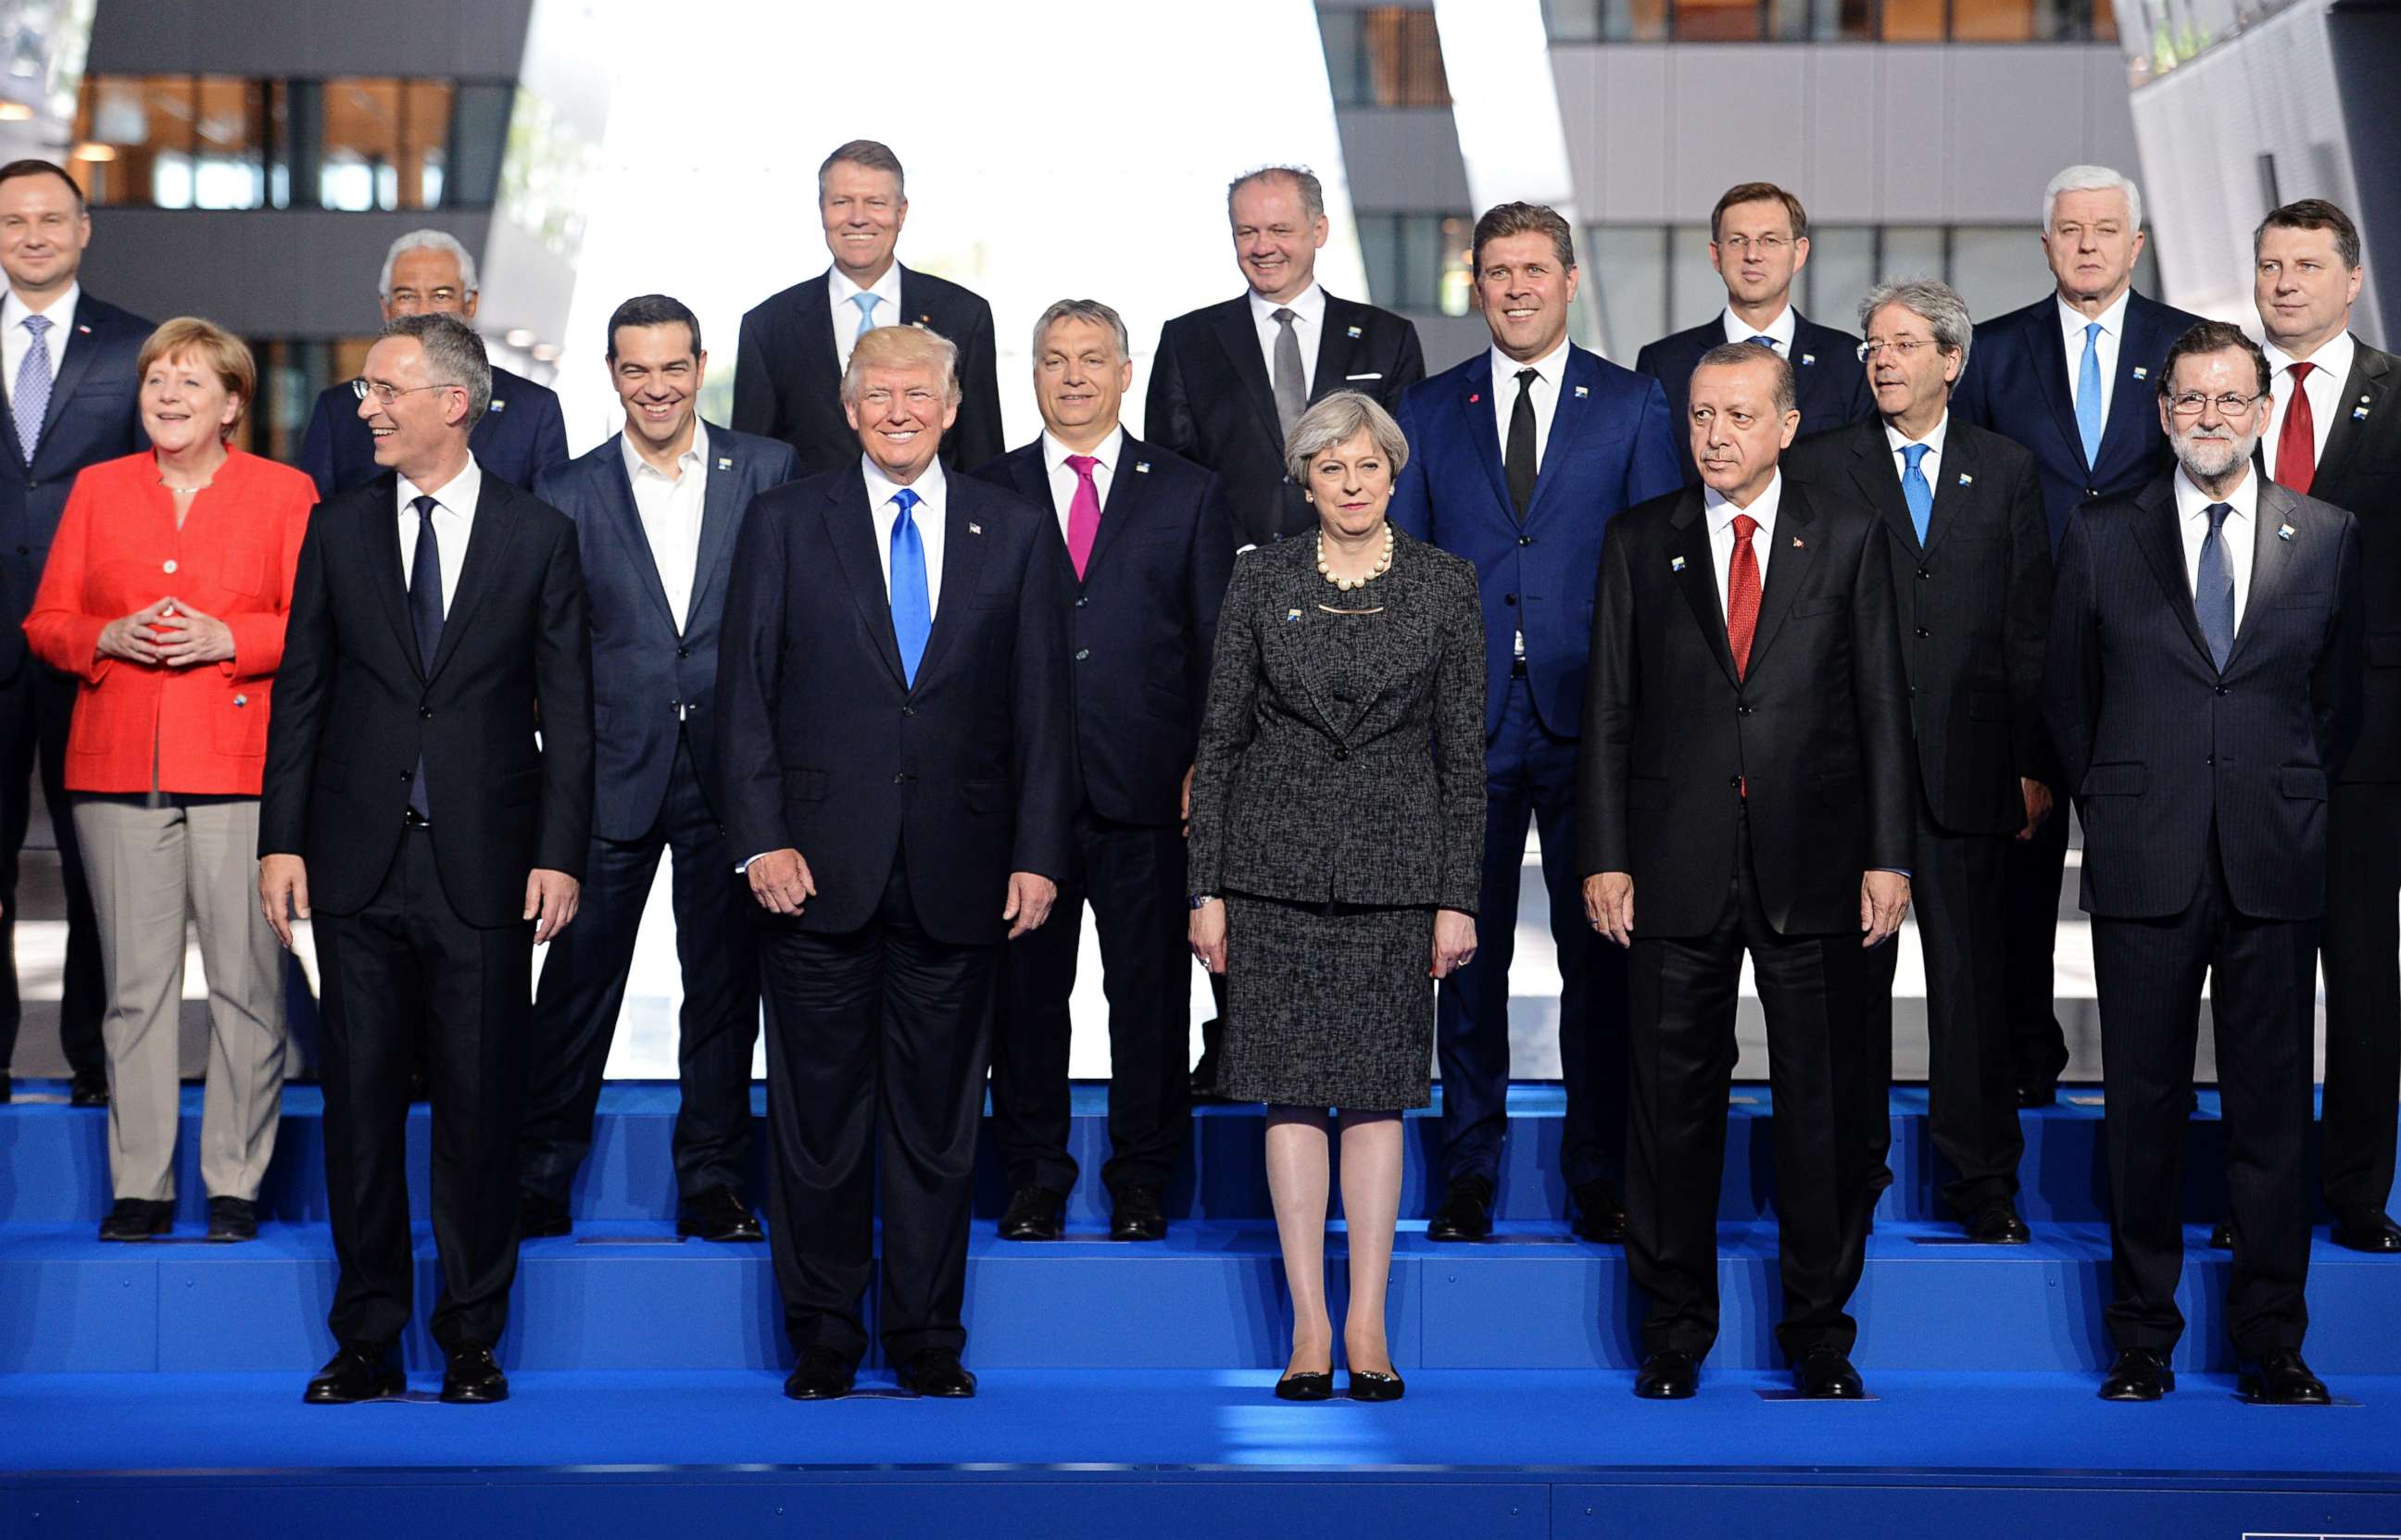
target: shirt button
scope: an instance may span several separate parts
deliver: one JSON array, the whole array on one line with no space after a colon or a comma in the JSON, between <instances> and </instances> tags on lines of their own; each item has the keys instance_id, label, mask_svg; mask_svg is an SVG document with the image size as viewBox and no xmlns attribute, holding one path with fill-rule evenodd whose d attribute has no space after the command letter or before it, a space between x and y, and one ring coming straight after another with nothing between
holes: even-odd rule
<instances>
[{"instance_id":1,"label":"shirt button","mask_svg":"<svg viewBox=\"0 0 2401 1540\"><path fill-rule=\"evenodd\" d=\"M432 714L429 706L421 706L419 713L420 718L425 719L430 719Z\"/></svg>"},{"instance_id":2,"label":"shirt button","mask_svg":"<svg viewBox=\"0 0 2401 1540\"><path fill-rule=\"evenodd\" d=\"M1504 605L1511 606L1516 605L1518 596L1514 593L1504 594Z\"/></svg>"},{"instance_id":3,"label":"shirt button","mask_svg":"<svg viewBox=\"0 0 2401 1540\"><path fill-rule=\"evenodd\" d=\"M904 704L901 708L901 715L905 717L913 717L914 714L913 707L910 705Z\"/></svg>"},{"instance_id":4,"label":"shirt button","mask_svg":"<svg viewBox=\"0 0 2401 1540\"><path fill-rule=\"evenodd\" d=\"M1522 536L1518 538L1517 543L1522 547L1530 546L1534 542L1533 538Z\"/></svg>"},{"instance_id":5,"label":"shirt button","mask_svg":"<svg viewBox=\"0 0 2401 1540\"><path fill-rule=\"evenodd\" d=\"M1333 758L1338 761L1347 759L1350 756L1350 752L1346 746L1338 745L1333 752Z\"/></svg>"},{"instance_id":6,"label":"shirt button","mask_svg":"<svg viewBox=\"0 0 2401 1540\"><path fill-rule=\"evenodd\" d=\"M1753 708L1746 704L1737 706L1737 715L1747 717L1753 714Z\"/></svg>"},{"instance_id":7,"label":"shirt button","mask_svg":"<svg viewBox=\"0 0 2401 1540\"><path fill-rule=\"evenodd\" d=\"M1922 580L1931 578L1930 570L1923 567L1916 569L1915 576Z\"/></svg>"},{"instance_id":8,"label":"shirt button","mask_svg":"<svg viewBox=\"0 0 2401 1540\"><path fill-rule=\"evenodd\" d=\"M679 647L676 655L679 660L690 659L690 649L686 647Z\"/></svg>"},{"instance_id":9,"label":"shirt button","mask_svg":"<svg viewBox=\"0 0 2401 1540\"><path fill-rule=\"evenodd\" d=\"M897 785L904 783L906 779L905 771L902 773L896 773L893 784Z\"/></svg>"},{"instance_id":10,"label":"shirt button","mask_svg":"<svg viewBox=\"0 0 2401 1540\"><path fill-rule=\"evenodd\" d=\"M404 769L399 775L399 780L405 784L413 781L413 771Z\"/></svg>"},{"instance_id":11,"label":"shirt button","mask_svg":"<svg viewBox=\"0 0 2401 1540\"><path fill-rule=\"evenodd\" d=\"M1728 784L1732 788L1740 788L1742 778L1738 775L1729 777Z\"/></svg>"},{"instance_id":12,"label":"shirt button","mask_svg":"<svg viewBox=\"0 0 2401 1540\"><path fill-rule=\"evenodd\" d=\"M1930 631L1927 627L1919 626L1914 628L1914 635L1918 638L1923 639L1930 636Z\"/></svg>"},{"instance_id":13,"label":"shirt button","mask_svg":"<svg viewBox=\"0 0 2401 1540\"><path fill-rule=\"evenodd\" d=\"M1074 601L1074 607L1080 608L1086 607L1089 602L1088 597L1080 596Z\"/></svg>"},{"instance_id":14,"label":"shirt button","mask_svg":"<svg viewBox=\"0 0 2401 1540\"><path fill-rule=\"evenodd\" d=\"M178 569L178 563L171 557L163 563L163 572L170 575L174 574Z\"/></svg>"}]
</instances>

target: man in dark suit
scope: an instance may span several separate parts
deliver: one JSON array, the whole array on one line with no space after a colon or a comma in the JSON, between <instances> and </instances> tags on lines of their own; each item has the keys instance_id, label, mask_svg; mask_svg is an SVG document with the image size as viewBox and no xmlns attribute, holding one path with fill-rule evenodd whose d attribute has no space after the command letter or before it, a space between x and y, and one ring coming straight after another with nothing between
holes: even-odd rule
<instances>
[{"instance_id":1,"label":"man in dark suit","mask_svg":"<svg viewBox=\"0 0 2401 1540\"><path fill-rule=\"evenodd\" d=\"M1243 295L1176 317L1163 327L1153 362L1143 423L1148 438L1215 473L1222 482L1237 549L1269 544L1317 529L1317 516L1284 468L1285 435L1309 404L1338 390L1359 390L1397 413L1402 392L1425 377L1422 351L1413 323L1388 310L1331 295L1316 280L1313 264L1330 231L1319 178L1301 167L1274 166L1245 172L1229 185L1227 204L1235 256L1248 286ZM1212 1094L1224 1000L1223 976L1210 975L1219 1015L1203 1023L1204 1052L1191 1077L1195 1093Z\"/></svg>"},{"instance_id":2,"label":"man in dark suit","mask_svg":"<svg viewBox=\"0 0 2401 1540\"><path fill-rule=\"evenodd\" d=\"M2234 325L2206 321L2172 345L2156 388L2157 414L2179 466L2131 497L2106 498L2079 510L2061 548L2045 683L2046 712L2066 786L2074 787L2084 829L2081 903L2091 917L2104 1057L2115 1298L2104 1313L2118 1356L2099 1392L2106 1400L2154 1400L2174 1384L2169 1360L2185 1323L2174 1298L2183 1261L2182 1171L2203 976L2209 977L2224 1117L2234 1258L2224 1309L2251 1397L2271 1402L2325 1404L2329 1396L2301 1357L2311 1230L2307 1171L2317 938L2327 900L2327 793L2357 727L2362 609L2359 538L2351 514L2263 480L2251 462L2271 398L2269 361Z\"/></svg>"},{"instance_id":3,"label":"man in dark suit","mask_svg":"<svg viewBox=\"0 0 2401 1540\"><path fill-rule=\"evenodd\" d=\"M1493 335L1491 349L1408 390L1398 416L1412 451L1391 504L1393 524L1475 564L1485 623L1487 806L1481 951L1442 983L1437 1003L1447 1184L1426 1234L1437 1242L1487 1237L1508 1113L1510 980L1527 825L1537 824L1560 974L1559 1052L1568 1102L1561 1157L1582 1234L1595 1242L1622 1240L1626 981L1622 954L1601 946L1583 918L1576 857L1576 770L1593 593L1603 532L1613 513L1677 487L1675 436L1661 385L1571 345L1567 326L1579 279L1568 223L1552 209L1514 202L1487 211L1475 228L1475 301Z\"/></svg>"},{"instance_id":4,"label":"man in dark suit","mask_svg":"<svg viewBox=\"0 0 2401 1540\"><path fill-rule=\"evenodd\" d=\"M1795 445L1784 464L1794 482L1863 502L1882 514L1909 692L1920 787L1912 885L1926 969L1932 1140L1951 1169L1942 1196L1975 1241L2020 1245L2030 1238L2014 1205L2022 1147L2002 974L2007 851L2051 813L2040 720L2041 674L2051 600L2050 547L2032 456L2008 439L1958 420L1948 401L1970 351L1972 322L1964 300L1939 280L1913 279L1876 285L1860 303L1864 364L1878 407L1877 420ZM1882 1105L1891 1079L1894 946L1870 953L1867 1097ZM1889 1120L1877 1120L1872 1182L1888 1186Z\"/></svg>"},{"instance_id":5,"label":"man in dark suit","mask_svg":"<svg viewBox=\"0 0 2401 1540\"><path fill-rule=\"evenodd\" d=\"M594 1118L643 911L664 851L673 849L673 899L682 988L679 1047L680 1104L673 1137L681 1234L715 1242L759 1241L763 1235L743 1195L750 1159L750 1069L759 1023L759 988L747 898L724 837L714 735L718 639L733 552L749 502L794 476L789 447L703 423L696 412L707 363L695 315L673 297L653 293L624 301L611 318L606 359L625 411L624 429L589 454L542 474L536 491L576 524L592 618L597 742L594 829L575 929L554 944L541 975L531 1027L530 1078L520 1149L521 1238L569 1233L569 1192L592 1141Z\"/></svg>"},{"instance_id":6,"label":"man in dark suit","mask_svg":"<svg viewBox=\"0 0 2401 1540\"><path fill-rule=\"evenodd\" d=\"M2331 865L2323 945L2326 1009L2322 1185L2336 1243L2370 1253L2401 1254L2401 1229L2386 1212L2394 1176L2397 1086L2401 1086L2401 928L2395 928L2396 895L2401 895L2401 363L2352 335L2349 318L2363 279L2358 229L2342 209L2309 198L2271 211L2255 233L2255 292L2274 384L2271 411L2261 427L2261 471L2287 489L2344 509L2357 519L2364 594L2365 661L2360 737L2341 765L2327 808L2327 844L2344 856Z\"/></svg>"},{"instance_id":7,"label":"man in dark suit","mask_svg":"<svg viewBox=\"0 0 2401 1540\"><path fill-rule=\"evenodd\" d=\"M426 314L393 320L368 356L359 405L387 474L317 509L300 555L268 742L260 822L261 904L288 947L290 914L314 919L323 992L322 1056L328 1203L339 1271L330 1321L338 1349L306 1391L310 1403L351 1402L400 1391L393 1347L410 1319L414 1269L405 1171L408 1067L414 1040L425 1035L432 1111L432 1228L445 1284L431 1326L447 1358L442 1398L465 1404L503 1400L508 1387L494 1357L516 1264L516 1159L532 952L572 920L593 819L593 733L590 642L575 525L558 511L479 470L468 443L490 385L481 339L457 317Z\"/></svg>"},{"instance_id":8,"label":"man in dark suit","mask_svg":"<svg viewBox=\"0 0 2401 1540\"><path fill-rule=\"evenodd\" d=\"M31 823L31 784L37 768L60 859L69 924L59 1022L74 1106L100 1106L109 1099L102 1027L107 1003L95 919L63 782L65 748L78 684L32 656L21 632L72 484L85 466L132 453L145 442L138 419L136 362L152 324L81 292L77 275L91 227L82 191L66 172L46 160L19 160L0 167L0 266L9 284L0 309L0 389L8 406L4 432L17 474L0 475L0 1104L12 1094L8 1071L21 1020L14 937L21 852Z\"/></svg>"},{"instance_id":9,"label":"man in dark suit","mask_svg":"<svg viewBox=\"0 0 2401 1540\"><path fill-rule=\"evenodd\" d=\"M1068 869L1050 921L1006 948L993 1049L993 1118L1013 1195L998 1229L1005 1239L1057 1239L1078 1167L1068 1152L1071 1000L1086 901L1097 924L1110 1015L1109 1160L1101 1176L1112 1197L1112 1239L1159 1240L1168 1229L1160 1194L1189 1136L1189 964L1184 821L1218 615L1235 556L1218 479L1179 456L1125 433L1118 414L1132 376L1129 336L1118 312L1093 300L1061 300L1044 312L1034 331L1034 385L1046 429L1039 439L977 472L1055 514L1042 539L1073 571L1060 592L1071 651L1075 793Z\"/></svg>"},{"instance_id":10,"label":"man in dark suit","mask_svg":"<svg viewBox=\"0 0 2401 1540\"><path fill-rule=\"evenodd\" d=\"M2000 433L2034 454L2054 553L2075 509L2100 497L2131 494L2163 474L2174 464L2154 407L2153 393L2168 347L2199 318L2149 300L2130 287L2144 243L2141 192L2131 180L2103 166L2074 166L2060 171L2046 188L2041 241L2056 283L2053 294L1974 328L1972 365L1966 369L1952 399L1956 419ZM2054 815L2008 852L2005 966L2013 1069L2022 1106L2051 1105L2069 1056L2052 1001L2053 954L2069 819Z\"/></svg>"},{"instance_id":11,"label":"man in dark suit","mask_svg":"<svg viewBox=\"0 0 2401 1540\"><path fill-rule=\"evenodd\" d=\"M1675 422L1683 424L1691 374L1707 351L1728 343L1751 342L1769 347L1793 366L1804 439L1872 418L1875 410L1862 375L1851 368L1859 338L1806 320L1790 303L1791 282L1806 264L1810 247L1806 211L1796 196L1772 184L1753 182L1731 187L1718 201L1711 217L1710 263L1724 282L1728 302L1719 317L1642 347L1635 368L1662 380ZM1685 484L1700 480L1692 452L1680 431L1677 449Z\"/></svg>"},{"instance_id":12,"label":"man in dark suit","mask_svg":"<svg viewBox=\"0 0 2401 1540\"><path fill-rule=\"evenodd\" d=\"M771 296L744 315L738 340L732 424L739 431L784 441L795 450L803 476L846 469L855 463L859 444L846 419L840 389L856 340L875 327L908 325L933 331L958 347L961 398L956 424L944 437L943 458L953 468L979 467L1005 449L997 385L994 321L988 302L965 287L899 264L894 253L908 211L903 166L882 143L858 139L835 149L818 168L818 207L831 264L827 271Z\"/></svg>"},{"instance_id":13,"label":"man in dark suit","mask_svg":"<svg viewBox=\"0 0 2401 1540\"><path fill-rule=\"evenodd\" d=\"M532 488L541 472L568 459L569 452L560 403L552 389L494 364L491 404L475 424L469 444L480 470L525 491ZM473 320L480 299L474 257L454 236L428 227L404 234L390 247L377 285L382 316L386 323L402 316L439 313ZM317 399L303 441L298 466L312 477L322 500L368 483L382 474L371 434L359 415L353 380L330 385Z\"/></svg>"},{"instance_id":14,"label":"man in dark suit","mask_svg":"<svg viewBox=\"0 0 2401 1540\"><path fill-rule=\"evenodd\" d=\"M1731 344L1706 355L1692 379L1690 436L1705 485L1654 499L1612 520L1602 552L1580 765L1579 838L1587 917L1630 954L1628 1257L1649 1300L1636 1393L1647 1398L1690 1397L1719 1326L1716 1229L1741 961L1750 956L1765 1015L1776 1108L1777 1206L1785 1314L1777 1332L1804 1396L1856 1399L1864 1390L1847 1357L1857 1329L1845 1308L1861 1275L1868 1209L1868 1122L1884 1111L1861 1093L1867 951L1890 938L1908 906L1918 791L1886 538L1872 510L1783 479L1777 458L1799 429L1790 365L1758 344Z\"/></svg>"},{"instance_id":15,"label":"man in dark suit","mask_svg":"<svg viewBox=\"0 0 2401 1540\"><path fill-rule=\"evenodd\" d=\"M937 449L960 411L956 348L936 333L890 326L858 340L842 391L863 454L857 465L762 494L747 518L728 591L719 676L718 741L731 838L767 924L761 943L770 1026L771 1235L788 1332L799 1359L784 1388L796 1400L846 1396L866 1346L860 1296L880 1270L879 1332L903 1387L940 1397L973 1396L975 1378L959 1362L972 1169L983 1099L993 989L1001 944L1040 927L1071 865L1074 744L1065 635L1067 566L1052 542L1051 513L986 482L944 475ZM881 1178L881 1268L873 1244Z\"/></svg>"}]
</instances>

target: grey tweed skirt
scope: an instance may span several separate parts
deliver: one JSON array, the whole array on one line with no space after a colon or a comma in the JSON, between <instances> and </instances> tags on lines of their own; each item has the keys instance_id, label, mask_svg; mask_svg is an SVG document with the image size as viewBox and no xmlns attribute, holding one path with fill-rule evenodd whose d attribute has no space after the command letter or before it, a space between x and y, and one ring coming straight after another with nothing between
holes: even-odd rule
<instances>
[{"instance_id":1,"label":"grey tweed skirt","mask_svg":"<svg viewBox=\"0 0 2401 1540\"><path fill-rule=\"evenodd\" d=\"M1228 903L1227 1017L1216 1078L1217 1092L1229 1099L1358 1111L1397 1111L1429 1105L1435 988L1429 974L1434 908L1325 908L1229 893Z\"/></svg>"}]
</instances>

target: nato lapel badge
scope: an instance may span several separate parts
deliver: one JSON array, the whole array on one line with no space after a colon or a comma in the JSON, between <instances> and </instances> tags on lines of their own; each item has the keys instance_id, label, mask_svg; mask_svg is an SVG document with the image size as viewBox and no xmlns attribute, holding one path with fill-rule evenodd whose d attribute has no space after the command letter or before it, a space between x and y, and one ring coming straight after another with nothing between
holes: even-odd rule
<instances>
[{"instance_id":1,"label":"nato lapel badge","mask_svg":"<svg viewBox=\"0 0 2401 1540\"><path fill-rule=\"evenodd\" d=\"M733 461L731 457L719 457L716 463L719 470L729 470L733 468Z\"/></svg>"},{"instance_id":2,"label":"nato lapel badge","mask_svg":"<svg viewBox=\"0 0 2401 1540\"><path fill-rule=\"evenodd\" d=\"M1295 622L1302 620L1302 611L1298 608L1289 608L1286 613L1285 619L1287 622Z\"/></svg>"},{"instance_id":3,"label":"nato lapel badge","mask_svg":"<svg viewBox=\"0 0 2401 1540\"><path fill-rule=\"evenodd\" d=\"M2133 372L2133 378L2138 381L2147 378L2148 369L2144 366L2136 366Z\"/></svg>"},{"instance_id":4,"label":"nato lapel badge","mask_svg":"<svg viewBox=\"0 0 2401 1540\"><path fill-rule=\"evenodd\" d=\"M2295 527L2288 523L2281 524L2277 533L2281 540L2289 541L2293 539L2295 535Z\"/></svg>"},{"instance_id":5,"label":"nato lapel badge","mask_svg":"<svg viewBox=\"0 0 2401 1540\"><path fill-rule=\"evenodd\" d=\"M1137 461L1134 467L1137 473L1146 474L1150 472L1151 467L1148 461Z\"/></svg>"},{"instance_id":6,"label":"nato lapel badge","mask_svg":"<svg viewBox=\"0 0 2401 1540\"><path fill-rule=\"evenodd\" d=\"M506 403L503 399L495 398L489 401L487 410L497 413L504 410Z\"/></svg>"},{"instance_id":7,"label":"nato lapel badge","mask_svg":"<svg viewBox=\"0 0 2401 1540\"><path fill-rule=\"evenodd\" d=\"M1589 394L1588 388L1581 385L1574 388L1573 394L1576 399L1586 399Z\"/></svg>"},{"instance_id":8,"label":"nato lapel badge","mask_svg":"<svg viewBox=\"0 0 2401 1540\"><path fill-rule=\"evenodd\" d=\"M1363 334L1362 328L1355 325L1346 327L1346 335L1352 340L1360 339Z\"/></svg>"},{"instance_id":9,"label":"nato lapel badge","mask_svg":"<svg viewBox=\"0 0 2401 1540\"><path fill-rule=\"evenodd\" d=\"M967 526L969 534L980 536L983 533L981 525L978 523L970 521Z\"/></svg>"},{"instance_id":10,"label":"nato lapel badge","mask_svg":"<svg viewBox=\"0 0 2401 1540\"><path fill-rule=\"evenodd\" d=\"M1815 361L1814 354L1804 353L1800 361L1804 366L1814 365Z\"/></svg>"},{"instance_id":11,"label":"nato lapel badge","mask_svg":"<svg viewBox=\"0 0 2401 1540\"><path fill-rule=\"evenodd\" d=\"M2372 399L2368 396L2363 396L2352 414L2353 420L2364 420L2369 416L2369 408Z\"/></svg>"},{"instance_id":12,"label":"nato lapel badge","mask_svg":"<svg viewBox=\"0 0 2401 1540\"><path fill-rule=\"evenodd\" d=\"M1681 556L1676 556L1671 559L1671 570L1680 573L1685 569L1686 564L1685 558Z\"/></svg>"},{"instance_id":13,"label":"nato lapel badge","mask_svg":"<svg viewBox=\"0 0 2401 1540\"><path fill-rule=\"evenodd\" d=\"M1973 484L1973 478L1971 474L1963 471L1957 475L1957 484L1965 486Z\"/></svg>"}]
</instances>

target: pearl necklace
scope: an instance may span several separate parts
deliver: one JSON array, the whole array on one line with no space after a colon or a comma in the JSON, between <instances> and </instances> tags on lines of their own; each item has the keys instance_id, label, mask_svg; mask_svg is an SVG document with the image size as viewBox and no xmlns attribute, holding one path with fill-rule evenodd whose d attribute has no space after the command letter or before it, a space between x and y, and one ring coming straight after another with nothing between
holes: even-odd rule
<instances>
[{"instance_id":1,"label":"pearl necklace","mask_svg":"<svg viewBox=\"0 0 2401 1540\"><path fill-rule=\"evenodd\" d=\"M1393 528L1387 522L1381 552L1374 568L1364 577L1355 579L1338 577L1332 570L1324 555L1322 531L1317 537L1317 568L1324 579L1345 593L1363 588L1365 584L1385 574L1390 568L1394 552L1394 539Z\"/></svg>"}]
</instances>

